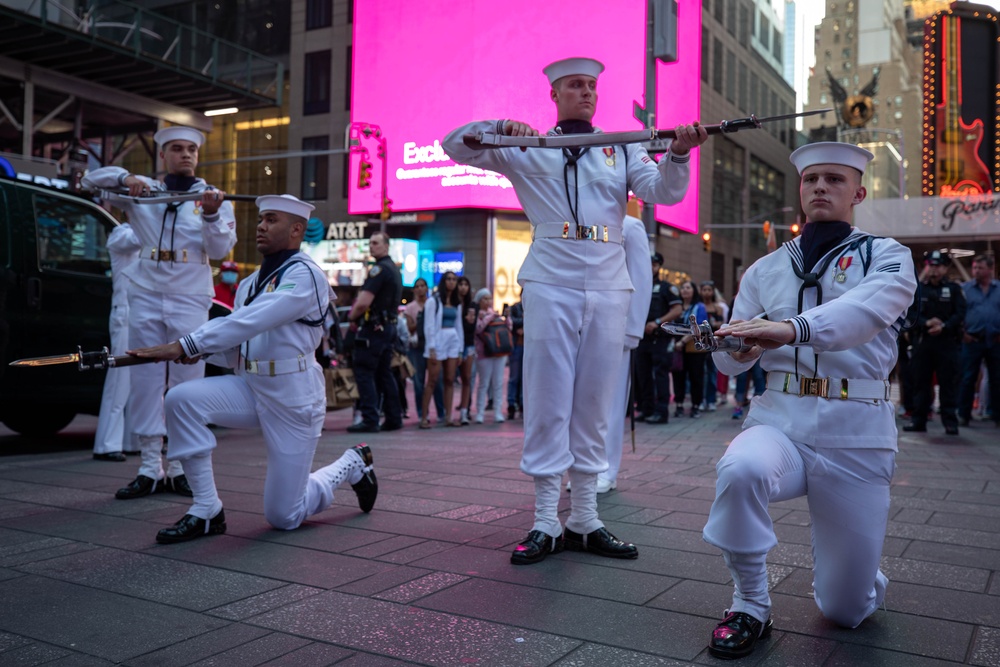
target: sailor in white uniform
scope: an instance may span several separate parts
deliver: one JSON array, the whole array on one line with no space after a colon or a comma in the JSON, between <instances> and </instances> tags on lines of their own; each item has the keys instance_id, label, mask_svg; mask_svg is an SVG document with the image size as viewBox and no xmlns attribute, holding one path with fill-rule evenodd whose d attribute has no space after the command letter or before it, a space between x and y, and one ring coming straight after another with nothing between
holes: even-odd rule
<instances>
[{"instance_id":1,"label":"sailor in white uniform","mask_svg":"<svg viewBox=\"0 0 1000 667\"><path fill-rule=\"evenodd\" d=\"M533 241L518 276L525 313L524 392L525 441L520 469L535 479L536 517L528 537L513 551L513 564L535 563L564 547L616 558L636 558L637 548L612 536L597 516L596 476L607 469L605 442L608 407L612 401L624 343L628 297L633 288L627 272L621 234L629 189L646 202L677 203L684 197L689 179L689 151L707 140L707 131L698 124L678 126L676 141L658 166L638 144L576 150L506 148L480 151L464 146L463 135L490 131L517 136L537 136L538 131L514 119L473 122L449 133L442 146L453 160L507 175L532 226ZM559 132L567 134L598 132L591 124L597 102L597 78L605 66L589 58L571 58L548 65L544 70L551 87L550 98L556 107ZM561 476L568 470L572 486L571 507L565 533L557 515Z\"/></svg>"},{"instance_id":2,"label":"sailor in white uniform","mask_svg":"<svg viewBox=\"0 0 1000 667\"><path fill-rule=\"evenodd\" d=\"M173 343L129 352L143 357L186 362L208 355L235 369L237 374L196 380L170 389L165 400L166 421L170 442L169 459L182 461L195 498L192 507L174 526L158 531L157 542L172 544L226 531L225 517L213 478L211 454L217 443L208 424L234 428L261 428L269 452L264 492L264 516L273 527L289 531L299 526L305 518L331 505L334 489L346 480L353 485L363 512L371 511L378 490L369 447L363 445L350 449L332 464L310 473L326 412L324 376L313 352L319 346L331 294L325 275L308 255L299 251L312 206L289 195L270 195L257 198L260 215L255 244L264 257L261 268L240 283L232 315L212 320Z\"/></svg>"},{"instance_id":3,"label":"sailor in white uniform","mask_svg":"<svg viewBox=\"0 0 1000 667\"><path fill-rule=\"evenodd\" d=\"M131 428L127 428L126 408L130 391L130 367L123 367L106 374L95 436L93 457L98 460L125 462L124 451L133 451ZM114 355L123 355L129 346L128 313L128 290L130 282L124 271L138 260L141 243L128 222L117 226L108 236L107 247L111 261L112 283L112 308L109 320L109 330L111 341L110 351Z\"/></svg>"},{"instance_id":4,"label":"sailor in white uniform","mask_svg":"<svg viewBox=\"0 0 1000 667\"><path fill-rule=\"evenodd\" d=\"M630 295L626 326L625 343L620 367L616 380L615 395L611 403L606 440L606 450L608 469L598 475L596 493L601 494L617 488L617 477L621 463L626 412L623 408L628 403L630 373L632 369L630 362L631 355L642 339L652 296L652 265L649 259L649 242L644 224L640 219L630 216L625 216L623 228L627 270L635 290Z\"/></svg>"},{"instance_id":5,"label":"sailor in white uniform","mask_svg":"<svg viewBox=\"0 0 1000 667\"><path fill-rule=\"evenodd\" d=\"M714 352L717 368L730 376L749 369L759 357L767 376L767 390L753 401L742 433L734 439L717 465L717 494L702 536L722 551L736 588L726 616L713 632L708 651L719 658L737 658L751 653L757 640L771 632L766 555L777 543L768 509L770 503L806 495L809 503L814 566L814 600L825 617L842 626L854 628L882 604L888 580L878 569L887 523L897 438L893 405L889 402L889 374L896 363L898 334L914 296L916 281L910 251L894 240L874 237L851 227L852 209L867 196L860 177L873 154L850 144L823 142L801 147L790 155L801 176L800 197L807 220L802 235L754 263L743 277L730 324L718 329L718 337L736 336L753 346L748 352Z\"/></svg>"},{"instance_id":6,"label":"sailor in white uniform","mask_svg":"<svg viewBox=\"0 0 1000 667\"><path fill-rule=\"evenodd\" d=\"M194 175L204 135L195 129L177 126L158 131L154 137L168 173L162 181L135 175L120 167L103 167L84 176L83 186L92 189L127 188L132 196L169 191L205 193L200 202L138 204L116 201L112 204L122 208L142 245L138 261L125 271L131 282L129 290L129 346L138 349L172 341L206 323L214 289L209 260L224 259L236 243L235 220L232 205L222 194ZM149 364L132 367L128 411L142 456L137 478L116 493L118 499L134 499L162 490L165 476L167 487L185 496L191 493L179 463L174 462L164 471L161 455L165 430L162 399L167 388L204 376L204 362L190 365Z\"/></svg>"}]
</instances>

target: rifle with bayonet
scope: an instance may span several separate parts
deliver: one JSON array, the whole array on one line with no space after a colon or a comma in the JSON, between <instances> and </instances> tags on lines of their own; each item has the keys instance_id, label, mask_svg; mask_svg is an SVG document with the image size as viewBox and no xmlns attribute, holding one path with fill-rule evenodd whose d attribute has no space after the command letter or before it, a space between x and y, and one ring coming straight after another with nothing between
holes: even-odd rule
<instances>
[{"instance_id":1,"label":"rifle with bayonet","mask_svg":"<svg viewBox=\"0 0 1000 667\"><path fill-rule=\"evenodd\" d=\"M573 148L598 147L676 138L676 131L672 129L659 130L651 128L646 130L615 132L598 132L586 134L527 136L509 136L501 133L489 132L465 135L462 140L467 147L477 150L492 149L506 147L535 148ZM718 124L703 126L709 135L735 132L746 129L760 129L762 124L829 112L834 110L827 108L797 113L787 114L763 118L758 118L754 115L740 119L723 121Z\"/></svg>"}]
</instances>

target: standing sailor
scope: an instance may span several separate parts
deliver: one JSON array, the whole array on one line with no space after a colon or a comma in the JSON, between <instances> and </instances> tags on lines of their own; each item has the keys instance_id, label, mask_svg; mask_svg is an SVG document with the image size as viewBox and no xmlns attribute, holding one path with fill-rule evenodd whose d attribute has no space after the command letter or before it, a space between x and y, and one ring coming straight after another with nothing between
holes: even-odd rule
<instances>
[{"instance_id":1,"label":"standing sailor","mask_svg":"<svg viewBox=\"0 0 1000 667\"><path fill-rule=\"evenodd\" d=\"M131 196L170 191L204 193L200 202L145 204L117 201L112 203L123 210L142 244L138 261L125 271L131 282L129 290L129 347L139 348L168 343L206 322L214 291L209 259L223 259L236 243L235 220L232 205L224 200L224 194L194 175L204 135L195 129L177 126L158 131L154 136L167 172L163 181L137 176L120 167L101 167L83 178L84 187L92 189L127 188ZM169 464L165 474L161 456L166 432L163 413L163 398L167 388L204 376L204 361L190 365L143 364L131 368L132 389L127 406L142 455L138 477L115 494L118 499L134 499L161 490L163 485L182 495L192 495L179 462Z\"/></svg>"}]
</instances>

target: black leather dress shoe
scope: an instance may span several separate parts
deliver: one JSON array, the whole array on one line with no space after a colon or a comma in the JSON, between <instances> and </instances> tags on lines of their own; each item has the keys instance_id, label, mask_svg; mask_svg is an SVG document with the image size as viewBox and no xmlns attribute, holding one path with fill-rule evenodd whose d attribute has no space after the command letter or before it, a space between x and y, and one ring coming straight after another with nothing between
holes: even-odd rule
<instances>
[{"instance_id":1,"label":"black leather dress shoe","mask_svg":"<svg viewBox=\"0 0 1000 667\"><path fill-rule=\"evenodd\" d=\"M750 654L753 650L758 639L765 639L770 635L773 625L771 617L764 623L743 612L727 613L723 621L719 623L713 632L709 647L709 653L715 657L725 659L733 659L743 657Z\"/></svg>"},{"instance_id":2,"label":"black leather dress shoe","mask_svg":"<svg viewBox=\"0 0 1000 667\"><path fill-rule=\"evenodd\" d=\"M184 474L171 478L166 478L166 488L175 494L187 497L193 497L193 492Z\"/></svg>"},{"instance_id":3,"label":"black leather dress shoe","mask_svg":"<svg viewBox=\"0 0 1000 667\"><path fill-rule=\"evenodd\" d=\"M376 433L380 430L378 425L367 424L363 422L356 424L352 424L345 429L349 433Z\"/></svg>"},{"instance_id":4,"label":"black leather dress shoe","mask_svg":"<svg viewBox=\"0 0 1000 667\"><path fill-rule=\"evenodd\" d=\"M655 413L644 420L649 424L663 424L668 423L669 419L668 415L661 413Z\"/></svg>"},{"instance_id":5,"label":"black leather dress shoe","mask_svg":"<svg viewBox=\"0 0 1000 667\"><path fill-rule=\"evenodd\" d=\"M903 431L908 432L927 432L926 424L911 423L903 426Z\"/></svg>"},{"instance_id":6,"label":"black leather dress shoe","mask_svg":"<svg viewBox=\"0 0 1000 667\"><path fill-rule=\"evenodd\" d=\"M186 513L182 518L171 527L162 529L157 533L156 542L163 544L168 544L188 541L208 535L225 534L226 526L224 511L220 510L216 516L207 521Z\"/></svg>"},{"instance_id":7,"label":"black leather dress shoe","mask_svg":"<svg viewBox=\"0 0 1000 667\"><path fill-rule=\"evenodd\" d=\"M961 426L968 427L970 424L970 418L966 417L959 417L959 425Z\"/></svg>"},{"instance_id":8,"label":"black leather dress shoe","mask_svg":"<svg viewBox=\"0 0 1000 667\"><path fill-rule=\"evenodd\" d=\"M957 424L946 424L944 427L946 434L951 435L959 435L959 428Z\"/></svg>"},{"instance_id":9,"label":"black leather dress shoe","mask_svg":"<svg viewBox=\"0 0 1000 667\"><path fill-rule=\"evenodd\" d=\"M103 461L122 462L126 460L125 455L121 452L109 452L105 453L93 453L93 459Z\"/></svg>"},{"instance_id":10,"label":"black leather dress shoe","mask_svg":"<svg viewBox=\"0 0 1000 667\"><path fill-rule=\"evenodd\" d=\"M378 485L376 475L371 467L373 464L373 456L370 449L367 445L362 444L357 446L353 449L361 458L365 466L370 468L368 471L363 473L363 477L356 484L352 484L352 488L355 492L357 496L360 509L365 513L369 513L375 504L378 492Z\"/></svg>"},{"instance_id":11,"label":"black leather dress shoe","mask_svg":"<svg viewBox=\"0 0 1000 667\"><path fill-rule=\"evenodd\" d=\"M161 492L163 489L164 482L153 479L143 475L138 475L133 481L126 486L118 490L114 496L118 499L132 499L147 496L153 493Z\"/></svg>"},{"instance_id":12,"label":"black leather dress shoe","mask_svg":"<svg viewBox=\"0 0 1000 667\"><path fill-rule=\"evenodd\" d=\"M565 549L575 551L584 551L611 558L634 559L638 557L637 547L633 544L624 542L610 533L606 528L602 527L586 535L578 534L568 528L564 532Z\"/></svg>"},{"instance_id":13,"label":"black leather dress shoe","mask_svg":"<svg viewBox=\"0 0 1000 667\"><path fill-rule=\"evenodd\" d=\"M547 555L562 552L564 545L563 537L554 538L539 530L531 530L527 538L516 547L511 556L511 564L531 564L539 562L545 559Z\"/></svg>"},{"instance_id":14,"label":"black leather dress shoe","mask_svg":"<svg viewBox=\"0 0 1000 667\"><path fill-rule=\"evenodd\" d=\"M378 429L382 432L386 432L399 430L403 428L403 422L399 421L394 423L386 422L382 424Z\"/></svg>"}]
</instances>

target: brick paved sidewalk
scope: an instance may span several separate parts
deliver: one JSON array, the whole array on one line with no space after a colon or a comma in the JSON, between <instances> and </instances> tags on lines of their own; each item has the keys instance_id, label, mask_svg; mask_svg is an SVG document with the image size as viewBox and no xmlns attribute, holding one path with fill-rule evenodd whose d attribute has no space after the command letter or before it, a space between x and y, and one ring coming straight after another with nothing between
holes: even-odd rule
<instances>
[{"instance_id":1,"label":"brick paved sidewalk","mask_svg":"<svg viewBox=\"0 0 1000 667\"><path fill-rule=\"evenodd\" d=\"M413 418L402 431L370 436L381 488L378 504L370 516L359 513L352 492L338 493L334 506L294 532L272 531L263 520L261 494L265 457L259 433L220 430L214 465L229 524L228 534L170 547L154 544L155 532L180 517L188 503L172 494L118 502L112 492L135 475L137 459L122 463L95 462L89 455L96 420L82 417L58 437L33 442L0 430L0 665L342 665L351 667L393 665L715 665L704 647L732 592L720 555L699 537L713 497L714 464L740 426L722 410L657 426L637 424L635 454L627 448L617 490L601 497L601 515L613 532L640 545L637 561L614 561L577 553L562 553L534 566L513 567L507 558L532 522L533 486L518 470L522 422L419 431ZM775 632L743 665L852 666L1000 665L1000 431L982 422L948 438L933 421L928 434L902 434L883 568L891 580L885 607L852 632L824 622L810 597L811 565L806 505L803 499L774 505L772 513L781 544L769 556ZM356 440L344 433L350 411L330 412L316 463L331 461Z\"/></svg>"}]
</instances>

